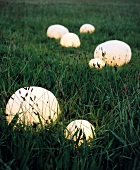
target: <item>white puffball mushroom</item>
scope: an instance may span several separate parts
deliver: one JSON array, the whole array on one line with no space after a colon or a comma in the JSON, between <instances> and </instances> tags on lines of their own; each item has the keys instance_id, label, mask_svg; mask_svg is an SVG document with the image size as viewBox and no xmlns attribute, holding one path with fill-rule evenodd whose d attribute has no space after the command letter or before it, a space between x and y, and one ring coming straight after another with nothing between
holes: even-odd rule
<instances>
[{"instance_id":1,"label":"white puffball mushroom","mask_svg":"<svg viewBox=\"0 0 140 170\"><path fill-rule=\"evenodd\" d=\"M63 35L69 32L69 30L65 27L63 25L55 24L56 25L52 25L48 27L47 32L47 36L50 38L60 39Z\"/></svg>"},{"instance_id":2,"label":"white puffball mushroom","mask_svg":"<svg viewBox=\"0 0 140 170\"><path fill-rule=\"evenodd\" d=\"M91 59L89 62L89 66L92 68L96 68L100 69L105 66L105 62L102 60L98 58L93 58L95 59Z\"/></svg>"},{"instance_id":3,"label":"white puffball mushroom","mask_svg":"<svg viewBox=\"0 0 140 170\"><path fill-rule=\"evenodd\" d=\"M41 87L32 86L30 87L26 87L18 89L10 98L6 106L6 108L5 112L7 116L6 117L8 124L9 124L17 113L19 114L19 117L17 123L25 123L26 125L30 125L34 123L37 124L39 124L41 119L42 124L50 123L51 121L55 121L60 113L60 110L58 102L56 98L53 93Z\"/></svg>"},{"instance_id":4,"label":"white puffball mushroom","mask_svg":"<svg viewBox=\"0 0 140 170\"><path fill-rule=\"evenodd\" d=\"M87 141L91 139L92 138L96 137L95 130L94 126L89 122L87 120L83 120L79 119L80 120L75 120L70 123L66 128L65 133L65 137L68 139L73 139L75 141L79 140L78 143L79 147L81 144L82 142L83 144L83 139L85 135L85 138Z\"/></svg>"},{"instance_id":5,"label":"white puffball mushroom","mask_svg":"<svg viewBox=\"0 0 140 170\"><path fill-rule=\"evenodd\" d=\"M79 29L80 33L93 33L95 31L95 27L93 25L89 24L84 24L80 27L80 31Z\"/></svg>"},{"instance_id":6,"label":"white puffball mushroom","mask_svg":"<svg viewBox=\"0 0 140 170\"><path fill-rule=\"evenodd\" d=\"M72 33L67 33L63 35L60 41L60 44L65 47L75 47L76 48L80 46L80 40L78 36L76 34Z\"/></svg>"},{"instance_id":7,"label":"white puffball mushroom","mask_svg":"<svg viewBox=\"0 0 140 170\"><path fill-rule=\"evenodd\" d=\"M130 46L124 42L117 40L109 40L111 41L107 41L97 46L94 52L94 58L99 58L103 60L107 65L114 66L121 66L128 63L131 59L131 56L132 54Z\"/></svg>"}]
</instances>

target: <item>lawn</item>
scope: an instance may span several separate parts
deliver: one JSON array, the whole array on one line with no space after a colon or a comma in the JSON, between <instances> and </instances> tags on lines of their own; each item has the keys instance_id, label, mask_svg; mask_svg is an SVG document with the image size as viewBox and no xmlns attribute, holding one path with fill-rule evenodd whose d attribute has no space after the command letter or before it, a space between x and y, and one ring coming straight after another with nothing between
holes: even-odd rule
<instances>
[{"instance_id":1,"label":"lawn","mask_svg":"<svg viewBox=\"0 0 140 170\"><path fill-rule=\"evenodd\" d=\"M76 170L140 170L140 70L140 4L139 0L66 0L23 0L1 0L0 5L0 93L0 170L30 170L34 169L43 170L65 170L69 169ZM61 113L56 122L50 124L38 129L31 127L18 125L14 128L14 121L8 126L5 117L5 109L7 101L14 92L20 88L26 86L37 86L42 87L52 92L58 100L61 109ZM113 39L120 40L125 42L131 47L132 53L131 61L127 64L121 67L111 67L107 66L100 70L93 68L91 69L88 64L89 60L93 58L93 54L96 47L101 43ZM87 120L95 126L96 134L96 138L91 140L89 146L86 141L77 149L73 140L67 140L64 136L64 131L66 127L71 121L78 119L83 119ZM68 28L70 32L73 32L79 36L81 43L80 48L65 48L60 45L59 40L51 39L46 36L47 28L53 24L61 24ZM92 34L80 34L79 31L80 26L85 23L89 23L95 26L95 32Z\"/></svg>"}]
</instances>

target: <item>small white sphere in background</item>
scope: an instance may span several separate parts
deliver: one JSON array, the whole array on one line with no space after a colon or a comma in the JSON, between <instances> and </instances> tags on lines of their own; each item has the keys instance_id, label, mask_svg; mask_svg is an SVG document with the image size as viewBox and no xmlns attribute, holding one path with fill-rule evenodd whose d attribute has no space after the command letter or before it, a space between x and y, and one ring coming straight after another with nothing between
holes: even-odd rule
<instances>
[{"instance_id":1,"label":"small white sphere in background","mask_svg":"<svg viewBox=\"0 0 140 170\"><path fill-rule=\"evenodd\" d=\"M105 62L102 60L98 58L93 58L95 59L91 59L89 62L89 66L92 68L96 68L100 69L105 66Z\"/></svg>"},{"instance_id":2,"label":"small white sphere in background","mask_svg":"<svg viewBox=\"0 0 140 170\"><path fill-rule=\"evenodd\" d=\"M93 25L89 24L83 24L80 28L80 33L93 33L95 31L95 27Z\"/></svg>"},{"instance_id":3,"label":"small white sphere in background","mask_svg":"<svg viewBox=\"0 0 140 170\"><path fill-rule=\"evenodd\" d=\"M117 40L109 40L111 41L107 41L97 46L94 52L94 58L99 58L103 60L107 65L114 66L121 66L128 63L131 59L131 55L132 55L130 46L124 42Z\"/></svg>"},{"instance_id":4,"label":"small white sphere in background","mask_svg":"<svg viewBox=\"0 0 140 170\"><path fill-rule=\"evenodd\" d=\"M47 32L47 36L50 38L60 39L63 35L69 32L69 30L65 27L63 25L55 24L57 25L52 25L48 27Z\"/></svg>"},{"instance_id":5,"label":"small white sphere in background","mask_svg":"<svg viewBox=\"0 0 140 170\"><path fill-rule=\"evenodd\" d=\"M79 140L78 143L79 141L78 145L82 145L80 144L83 143L83 139L85 135L85 138L87 141L91 139L92 138L96 137L95 130L94 126L89 122L86 120L75 120L71 122L66 128L65 133L65 137L68 139L73 139L75 141Z\"/></svg>"},{"instance_id":6,"label":"small white sphere in background","mask_svg":"<svg viewBox=\"0 0 140 170\"><path fill-rule=\"evenodd\" d=\"M60 41L60 44L65 47L75 47L76 48L80 46L80 40L78 36L76 34L72 33L67 33L63 35Z\"/></svg>"},{"instance_id":7,"label":"small white sphere in background","mask_svg":"<svg viewBox=\"0 0 140 170\"><path fill-rule=\"evenodd\" d=\"M34 123L35 123L39 124L41 119L42 124L50 123L51 121L55 121L57 118L60 111L59 105L57 100L53 93L41 87L38 87L32 86L30 87L26 87L18 89L10 98L6 106L6 111L5 111L7 116L6 117L8 124L12 121L13 117L18 113L19 113L18 123L25 123L26 125L30 125Z\"/></svg>"}]
</instances>

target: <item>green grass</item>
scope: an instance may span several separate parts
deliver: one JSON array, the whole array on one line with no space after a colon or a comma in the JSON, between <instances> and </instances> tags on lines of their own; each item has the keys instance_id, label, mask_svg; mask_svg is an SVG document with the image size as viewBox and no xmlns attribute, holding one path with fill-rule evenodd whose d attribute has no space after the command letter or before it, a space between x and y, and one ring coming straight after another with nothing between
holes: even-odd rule
<instances>
[{"instance_id":1,"label":"green grass","mask_svg":"<svg viewBox=\"0 0 140 170\"><path fill-rule=\"evenodd\" d=\"M104 169L109 170L127 170L140 170L140 75L140 12L140 2L137 0L134 1L130 0L108 0L104 2L103 0L89 0L85 2L84 0L54 1L37 0L31 1L25 1L18 0L14 1L0 1L0 81L0 164L0 169L7 170L13 169L18 170L40 169L41 170L67 169L78 170L100 170ZM25 131L22 126L14 128L5 121L5 107L9 98L15 91L24 86L39 86L47 89L54 93L59 102L62 112L59 118L55 124L46 125L46 127L36 130L27 126ZM132 50L132 58L129 64L117 68L116 70L112 67L106 67L101 70L90 69L88 65L89 60L93 57L93 53L97 45L111 39L117 39L125 42L129 44ZM85 119L91 122L96 128L96 138L92 140L90 146L87 146L86 142L78 148L74 150L74 142L65 139L63 132L68 123L76 119ZM46 38L46 31L49 26L57 23L66 26L70 31L75 33L80 37L81 43L81 47L77 49L60 47L59 41L52 39ZM80 26L85 23L90 23L94 25L96 30L94 34L88 35L80 35L79 30Z\"/></svg>"}]
</instances>

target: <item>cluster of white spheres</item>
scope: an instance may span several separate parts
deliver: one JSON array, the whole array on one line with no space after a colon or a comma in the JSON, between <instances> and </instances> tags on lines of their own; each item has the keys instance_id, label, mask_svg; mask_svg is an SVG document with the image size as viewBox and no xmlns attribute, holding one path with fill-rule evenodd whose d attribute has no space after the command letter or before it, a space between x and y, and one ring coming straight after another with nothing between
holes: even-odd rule
<instances>
[{"instance_id":1,"label":"cluster of white spheres","mask_svg":"<svg viewBox=\"0 0 140 170\"><path fill-rule=\"evenodd\" d=\"M57 100L53 93L41 87L31 86L29 87L24 87L19 89L12 95L7 103L5 113L6 113L6 117L8 124L9 124L17 113L19 116L18 121L16 122L28 125L32 125L34 123L38 123L36 124L42 123L43 125L52 121L54 122L57 118L60 113L60 108ZM112 66L121 66L127 63L131 60L131 56L132 54L129 45L121 41L117 40L111 40L100 44L97 46L94 52L94 59L89 60L89 66L92 68L101 68L105 66L105 64ZM95 131L95 127L91 123L86 120L79 119L73 121L66 127L65 132L65 137L68 139L72 139L78 142L79 147L83 142L85 137L87 141L96 137ZM47 32L47 36L50 38L60 39L60 44L65 47L74 47L76 48L80 46L80 40L78 36L74 33L69 32L67 28L62 25L56 24L57 25L52 25L48 27ZM92 33L95 31L95 27L90 24L83 24L80 28L79 33Z\"/></svg>"},{"instance_id":2,"label":"cluster of white spheres","mask_svg":"<svg viewBox=\"0 0 140 170\"><path fill-rule=\"evenodd\" d=\"M109 40L111 41L107 41L97 46L94 52L94 58L98 58L104 61L107 65L114 66L121 66L128 63L131 59L131 56L132 54L130 46L124 42L117 40Z\"/></svg>"},{"instance_id":3,"label":"cluster of white spheres","mask_svg":"<svg viewBox=\"0 0 140 170\"><path fill-rule=\"evenodd\" d=\"M95 27L93 25L89 24L84 24L80 27L80 31L79 29L80 33L93 33L95 31Z\"/></svg>"},{"instance_id":4,"label":"cluster of white spheres","mask_svg":"<svg viewBox=\"0 0 140 170\"><path fill-rule=\"evenodd\" d=\"M105 64L109 65L110 66L121 66L128 63L131 59L132 54L130 46L124 42L117 40L111 40L100 44L97 46L94 52L94 59L92 59L89 61L89 65L90 67L101 68L105 66ZM61 25L57 24L49 27L47 31L47 36L51 38L60 39L60 44L64 47L73 47L75 48L80 47L81 43L80 42L79 36L74 33L69 32L69 30L65 27ZM80 33L92 33L95 31L95 27L93 25L89 24L83 24L80 28Z\"/></svg>"},{"instance_id":5,"label":"cluster of white spheres","mask_svg":"<svg viewBox=\"0 0 140 170\"><path fill-rule=\"evenodd\" d=\"M17 123L28 125L38 124L42 123L44 125L47 123L54 122L57 118L60 113L60 108L57 100L53 93L41 87L33 86L29 86L31 87L24 87L17 90L10 98L7 103L5 112L6 114L6 118L9 125L17 113L19 117L17 121ZM84 136L87 141L96 137L95 130L94 126L89 122L86 120L74 120L66 127L65 132L65 137L68 139L73 139L75 142L78 138L78 145L79 147L84 140Z\"/></svg>"},{"instance_id":6,"label":"cluster of white spheres","mask_svg":"<svg viewBox=\"0 0 140 170\"><path fill-rule=\"evenodd\" d=\"M91 59L89 62L89 66L92 68L96 68L100 69L105 66L105 62L99 58L93 58L95 59Z\"/></svg>"},{"instance_id":7,"label":"cluster of white spheres","mask_svg":"<svg viewBox=\"0 0 140 170\"><path fill-rule=\"evenodd\" d=\"M69 30L65 27L62 25L58 24L54 24L54 25L49 26L47 30L47 36L50 38L60 39L60 45L62 45L64 47L72 47L76 48L80 47L81 43L79 37L75 33L69 32ZM95 27L93 25L89 24L83 24L80 28L79 32L82 33L93 33L95 31Z\"/></svg>"},{"instance_id":8,"label":"cluster of white spheres","mask_svg":"<svg viewBox=\"0 0 140 170\"><path fill-rule=\"evenodd\" d=\"M5 111L7 116L6 117L8 123L10 123L16 114L20 115L19 116L17 123L18 123L29 125L33 125L31 124L36 123L38 124L42 122L43 125L52 121L55 121L60 113L60 110L58 102L56 98L53 93L41 87L32 86L30 87L26 87L18 89L10 98L6 106L6 111Z\"/></svg>"},{"instance_id":9,"label":"cluster of white spheres","mask_svg":"<svg viewBox=\"0 0 140 170\"><path fill-rule=\"evenodd\" d=\"M63 35L69 32L69 31L65 26L57 24L53 25L52 25L48 27L47 32L47 36L50 38L60 39Z\"/></svg>"},{"instance_id":10,"label":"cluster of white spheres","mask_svg":"<svg viewBox=\"0 0 140 170\"><path fill-rule=\"evenodd\" d=\"M65 47L75 47L76 48L80 46L80 40L78 36L74 33L67 33L63 35L60 41L60 44Z\"/></svg>"},{"instance_id":11,"label":"cluster of white spheres","mask_svg":"<svg viewBox=\"0 0 140 170\"><path fill-rule=\"evenodd\" d=\"M68 125L65 130L65 136L67 139L71 139L75 141L79 140L78 141L78 146L80 146L84 141L84 136L86 140L89 141L89 140L94 138L95 136L96 138L95 129L95 128L89 121L80 119L79 120L75 120L73 121L69 124Z\"/></svg>"}]
</instances>

